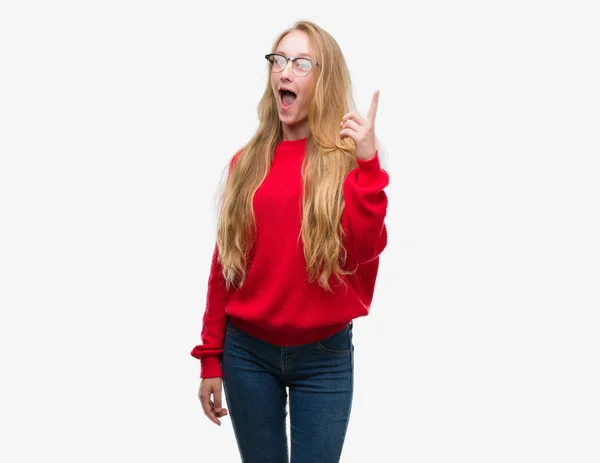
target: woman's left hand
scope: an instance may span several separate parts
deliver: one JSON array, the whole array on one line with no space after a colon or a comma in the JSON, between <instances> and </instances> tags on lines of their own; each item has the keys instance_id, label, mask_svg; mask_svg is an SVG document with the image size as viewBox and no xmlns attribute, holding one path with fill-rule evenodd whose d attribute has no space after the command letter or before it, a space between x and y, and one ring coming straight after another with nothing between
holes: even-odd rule
<instances>
[{"instance_id":1,"label":"woman's left hand","mask_svg":"<svg viewBox=\"0 0 600 463\"><path fill-rule=\"evenodd\" d=\"M368 112L366 118L356 112L351 112L345 115L340 123L341 130L340 135L341 139L349 137L355 141L357 158L364 160L372 159L375 155L377 149L375 139L374 126L380 92L377 89L373 95L370 107Z\"/></svg>"}]
</instances>

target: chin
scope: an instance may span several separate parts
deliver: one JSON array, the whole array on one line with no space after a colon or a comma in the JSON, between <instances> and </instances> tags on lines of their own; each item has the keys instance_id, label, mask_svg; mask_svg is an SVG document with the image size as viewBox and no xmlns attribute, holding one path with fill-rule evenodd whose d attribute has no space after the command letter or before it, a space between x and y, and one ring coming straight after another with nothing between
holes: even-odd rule
<instances>
[{"instance_id":1,"label":"chin","mask_svg":"<svg viewBox=\"0 0 600 463\"><path fill-rule=\"evenodd\" d=\"M280 117L280 121L284 124L291 126L297 123L297 121L295 117Z\"/></svg>"}]
</instances>

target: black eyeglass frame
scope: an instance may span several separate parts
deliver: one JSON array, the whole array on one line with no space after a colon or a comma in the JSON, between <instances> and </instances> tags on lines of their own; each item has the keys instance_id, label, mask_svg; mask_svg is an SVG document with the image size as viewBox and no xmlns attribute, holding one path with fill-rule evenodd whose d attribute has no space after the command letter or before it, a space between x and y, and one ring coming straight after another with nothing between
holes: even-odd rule
<instances>
[{"instance_id":1,"label":"black eyeglass frame","mask_svg":"<svg viewBox=\"0 0 600 463\"><path fill-rule=\"evenodd\" d=\"M272 69L273 63L272 64L269 59L272 56L280 56L286 59L286 65L288 61L292 61L292 71L295 73L293 65L295 60L300 59L308 60L311 64L311 68L308 73L304 75L298 77L304 77L310 74L314 65L314 67L318 67L319 63L315 61L314 64L311 58L303 57L287 57L279 53L271 53L264 56L271 66ZM277 73L282 72L285 66L279 71L271 71Z\"/></svg>"}]
</instances>

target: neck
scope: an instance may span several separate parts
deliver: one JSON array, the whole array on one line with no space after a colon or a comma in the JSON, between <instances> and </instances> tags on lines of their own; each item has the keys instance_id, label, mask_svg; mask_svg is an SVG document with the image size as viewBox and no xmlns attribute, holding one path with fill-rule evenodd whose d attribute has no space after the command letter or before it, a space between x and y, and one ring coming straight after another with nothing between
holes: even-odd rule
<instances>
[{"instance_id":1,"label":"neck","mask_svg":"<svg viewBox=\"0 0 600 463\"><path fill-rule=\"evenodd\" d=\"M282 124L282 139L286 141L291 141L303 139L308 137L310 131L308 121L305 121L305 123L300 125L293 126L289 126L285 124Z\"/></svg>"}]
</instances>

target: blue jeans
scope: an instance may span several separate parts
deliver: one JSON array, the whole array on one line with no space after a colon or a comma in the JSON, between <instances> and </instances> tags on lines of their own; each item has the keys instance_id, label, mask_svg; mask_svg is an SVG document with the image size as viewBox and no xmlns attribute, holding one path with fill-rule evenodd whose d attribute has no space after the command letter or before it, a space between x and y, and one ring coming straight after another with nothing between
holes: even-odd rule
<instances>
[{"instance_id":1,"label":"blue jeans","mask_svg":"<svg viewBox=\"0 0 600 463\"><path fill-rule=\"evenodd\" d=\"M223 385L226 402L242 461L246 463L289 463L289 458L286 429L287 386L289 391L291 463L339 463L351 411L353 393L354 349L352 338L353 323L331 336L316 342L290 347L284 347L269 343L252 336L236 327L229 320L225 339L222 363L223 375Z\"/></svg>"}]
</instances>

